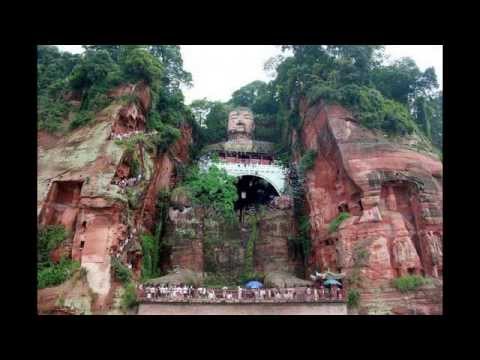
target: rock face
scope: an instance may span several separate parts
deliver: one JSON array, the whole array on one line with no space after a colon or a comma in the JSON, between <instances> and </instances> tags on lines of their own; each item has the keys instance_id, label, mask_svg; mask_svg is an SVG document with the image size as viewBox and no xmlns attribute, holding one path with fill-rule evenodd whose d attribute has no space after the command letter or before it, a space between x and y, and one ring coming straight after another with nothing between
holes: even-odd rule
<instances>
[{"instance_id":1,"label":"rock face","mask_svg":"<svg viewBox=\"0 0 480 360\"><path fill-rule=\"evenodd\" d=\"M171 247L170 263L173 268L187 269L197 272L209 272L220 273L224 275L239 276L245 268L245 251L253 230L253 225L235 223L229 224L204 207L192 206L190 200L185 198L183 193L174 191L171 206L168 213L167 229L165 240ZM292 210L268 209L257 214L257 227L254 245L253 263L255 271L264 273L278 271L293 272L295 264L290 261L288 238L296 233Z\"/></svg>"},{"instance_id":2,"label":"rock face","mask_svg":"<svg viewBox=\"0 0 480 360\"><path fill-rule=\"evenodd\" d=\"M117 252L124 261L132 263L132 269L138 277L141 270L138 233L154 229L156 196L159 190L169 188L174 183L176 163L187 162L191 140L191 129L185 125L181 129L182 136L167 152L158 156L139 147L134 151L142 166L142 179L133 192L137 193L138 206L132 210L128 209L129 195L118 186L112 183L113 178L130 177L132 167L124 148L113 140L111 134L145 130L145 117L151 105L150 89L144 83L121 85L108 95L114 99L127 95L136 97L136 101L126 104L119 99L103 110L86 126L73 131L65 136L57 139L39 134L37 192L38 222L40 226L62 224L72 233L70 240L72 258L81 262L82 267L88 269L87 278L88 284L94 293L98 294L98 306L105 305L112 291L111 258ZM133 234L133 240L127 247L126 240L129 229ZM57 250L53 257L57 258L61 250Z\"/></svg>"},{"instance_id":3,"label":"rock face","mask_svg":"<svg viewBox=\"0 0 480 360\"><path fill-rule=\"evenodd\" d=\"M204 212L203 208L194 208L190 207L181 209L177 209L170 207L168 214L167 229L166 231L165 242L172 247L170 259L171 266L191 270L195 272L203 272L203 267L204 263L203 256L203 248L204 228L203 226Z\"/></svg>"},{"instance_id":4,"label":"rock face","mask_svg":"<svg viewBox=\"0 0 480 360\"><path fill-rule=\"evenodd\" d=\"M350 273L355 267L359 267L364 280L364 287L388 286L393 278L408 274L420 274L437 278L442 278L442 163L432 154L419 152L411 146L396 143L357 124L350 113L340 106L319 104L308 108L304 102L301 107L303 126L300 134L294 134L294 140L301 141L305 148L317 151L317 155L313 168L306 173L305 190L310 219L313 248L309 261L310 270L317 268ZM350 217L341 224L337 232L329 234L328 225L341 212L350 212ZM363 253L368 254L368 259L361 264L355 262L356 255Z\"/></svg>"},{"instance_id":5,"label":"rock face","mask_svg":"<svg viewBox=\"0 0 480 360\"><path fill-rule=\"evenodd\" d=\"M255 243L255 267L256 271L261 272L287 271L294 272L289 263L288 242L289 237L294 236L295 232L293 209L285 210L274 209L269 211L262 212L259 217L259 235Z\"/></svg>"}]
</instances>

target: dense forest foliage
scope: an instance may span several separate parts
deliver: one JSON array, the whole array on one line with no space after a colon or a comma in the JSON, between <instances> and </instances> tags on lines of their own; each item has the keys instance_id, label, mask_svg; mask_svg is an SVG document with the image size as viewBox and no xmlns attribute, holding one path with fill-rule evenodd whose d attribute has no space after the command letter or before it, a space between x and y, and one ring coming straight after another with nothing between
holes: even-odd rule
<instances>
[{"instance_id":1,"label":"dense forest foliage","mask_svg":"<svg viewBox=\"0 0 480 360\"><path fill-rule=\"evenodd\" d=\"M271 59L266 63L265 68L277 74L271 82L255 81L236 90L228 102L210 101L206 99L196 100L185 106L181 86L192 84L192 75L184 70L179 45L85 45L83 54L72 54L60 51L54 46L38 46L38 128L53 132L62 132L87 124L94 118L94 114L108 105L112 100L107 97L106 92L119 84L144 81L152 87L153 105L148 117L148 128L158 130L157 142L164 148L179 136L178 127L181 122L188 121L195 127L196 150L206 144L225 140L228 112L238 106L249 106L254 113L256 122L255 139L276 142L280 149L290 149L289 136L291 130L302 126L298 111L299 102L302 98L313 104L321 100L327 103L338 103L349 108L363 125L393 135L402 135L415 132L428 138L438 149L442 150L442 93L438 91L437 77L432 67L422 72L411 58L403 58L387 64L385 60L383 45L295 45L283 46L284 54ZM77 108L64 99L73 97L79 100L80 104ZM70 113L72 118L68 121L66 117Z\"/></svg>"},{"instance_id":2,"label":"dense forest foliage","mask_svg":"<svg viewBox=\"0 0 480 360\"><path fill-rule=\"evenodd\" d=\"M226 138L226 113L232 108L238 106L249 106L255 114L256 126L255 135L258 140L278 142L285 148L289 148L288 139L291 128L301 128L298 107L300 99L305 98L311 105L322 99L327 103L338 103L349 108L363 125L369 128L381 130L390 135L402 135L414 132L425 135L438 149L442 149L442 93L438 91L437 77L433 68L428 68L422 72L411 58L403 58L391 63L386 63L382 45L318 45L298 46L283 46L283 50L294 55L273 57L266 63L265 68L276 73L275 78L269 82L255 81L235 91L228 103L212 102L205 99L192 102L191 107L197 121L207 128L207 142L216 142Z\"/></svg>"},{"instance_id":3,"label":"dense forest foliage","mask_svg":"<svg viewBox=\"0 0 480 360\"><path fill-rule=\"evenodd\" d=\"M121 84L143 82L147 83L152 91L152 106L147 119L148 130L155 130L159 132L154 140L164 149L181 135L177 128L184 121L188 121L195 126L192 113L184 103L181 85L191 85L192 75L184 70L179 46L171 45L84 45L84 53L74 55L67 52L60 52L56 46L39 46L37 59L38 127L43 130L62 133L89 123L97 112L109 105L113 99L107 97L107 91ZM73 99L80 101L78 106L73 105L66 99ZM135 99L123 99L127 101L135 101ZM74 117L67 119L69 113Z\"/></svg>"}]
</instances>

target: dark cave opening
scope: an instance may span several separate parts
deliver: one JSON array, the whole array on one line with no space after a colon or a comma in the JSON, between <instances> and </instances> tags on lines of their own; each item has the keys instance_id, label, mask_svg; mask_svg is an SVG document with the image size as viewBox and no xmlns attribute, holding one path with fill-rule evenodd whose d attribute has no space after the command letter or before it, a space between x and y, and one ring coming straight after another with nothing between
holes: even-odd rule
<instances>
[{"instance_id":1,"label":"dark cave opening","mask_svg":"<svg viewBox=\"0 0 480 360\"><path fill-rule=\"evenodd\" d=\"M263 179L255 176L246 175L239 178L237 184L238 199L235 204L235 211L238 212L240 220L243 224L243 220L245 211L257 211L260 205L268 205L275 197L280 195L270 183Z\"/></svg>"},{"instance_id":2,"label":"dark cave opening","mask_svg":"<svg viewBox=\"0 0 480 360\"><path fill-rule=\"evenodd\" d=\"M54 184L55 189L51 201L53 203L63 204L71 206L76 206L80 198L81 189L83 184L83 181L56 181Z\"/></svg>"}]
</instances>

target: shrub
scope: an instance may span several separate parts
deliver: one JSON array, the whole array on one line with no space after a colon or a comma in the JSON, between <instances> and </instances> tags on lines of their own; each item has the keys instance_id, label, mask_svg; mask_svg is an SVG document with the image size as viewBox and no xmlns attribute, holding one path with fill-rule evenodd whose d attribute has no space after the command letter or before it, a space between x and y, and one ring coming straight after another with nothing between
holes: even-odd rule
<instances>
[{"instance_id":1,"label":"shrub","mask_svg":"<svg viewBox=\"0 0 480 360\"><path fill-rule=\"evenodd\" d=\"M347 295L347 303L348 307L354 308L358 306L360 298L360 292L356 289L349 289Z\"/></svg>"},{"instance_id":2,"label":"shrub","mask_svg":"<svg viewBox=\"0 0 480 360\"><path fill-rule=\"evenodd\" d=\"M99 111L103 109L108 106L111 102L111 101L108 97L108 96L103 93L96 93L88 103L88 109L95 111Z\"/></svg>"},{"instance_id":3,"label":"shrub","mask_svg":"<svg viewBox=\"0 0 480 360\"><path fill-rule=\"evenodd\" d=\"M307 98L310 106L314 104L321 99L325 101L330 102L339 101L340 93L338 89L336 89L332 83L325 81L319 81L307 92Z\"/></svg>"},{"instance_id":4,"label":"shrub","mask_svg":"<svg viewBox=\"0 0 480 360\"><path fill-rule=\"evenodd\" d=\"M393 282L393 286L397 288L399 291L403 293L417 290L420 286L424 285L429 283L428 279L418 275L407 275L394 279Z\"/></svg>"},{"instance_id":5,"label":"shrub","mask_svg":"<svg viewBox=\"0 0 480 360\"><path fill-rule=\"evenodd\" d=\"M38 253L38 263L43 265L45 263L49 263L49 258L50 252L60 245L66 238L68 234L64 226L62 225L48 225L39 230L38 235L38 243L37 247Z\"/></svg>"},{"instance_id":6,"label":"shrub","mask_svg":"<svg viewBox=\"0 0 480 360\"><path fill-rule=\"evenodd\" d=\"M186 178L184 183L192 198L193 203L201 206L209 205L220 215L224 217L228 221L234 221L235 217L234 208L234 203L238 198L237 189L235 185L237 181L235 177L228 175L224 169L220 169L213 164L206 172L196 167L191 168Z\"/></svg>"},{"instance_id":7,"label":"shrub","mask_svg":"<svg viewBox=\"0 0 480 360\"><path fill-rule=\"evenodd\" d=\"M151 85L160 79L163 72L163 67L161 62L150 53L143 48L131 46L131 47L125 49L124 55L121 61L122 68L127 79L134 82L144 80Z\"/></svg>"},{"instance_id":8,"label":"shrub","mask_svg":"<svg viewBox=\"0 0 480 360\"><path fill-rule=\"evenodd\" d=\"M132 276L131 271L124 265L122 263L118 258L114 257L112 257L112 261L111 265L115 278L119 281L124 284L130 281Z\"/></svg>"},{"instance_id":9,"label":"shrub","mask_svg":"<svg viewBox=\"0 0 480 360\"><path fill-rule=\"evenodd\" d=\"M308 150L302 157L299 164L299 169L300 173L304 174L313 167L317 154L317 152L313 150Z\"/></svg>"},{"instance_id":10,"label":"shrub","mask_svg":"<svg viewBox=\"0 0 480 360\"><path fill-rule=\"evenodd\" d=\"M248 240L245 253L244 268L243 277L251 277L254 272L254 249L258 234L257 223L257 219L252 216L251 221L252 228L250 236ZM247 279L242 279L245 280Z\"/></svg>"},{"instance_id":11,"label":"shrub","mask_svg":"<svg viewBox=\"0 0 480 360\"><path fill-rule=\"evenodd\" d=\"M137 298L136 289L135 285L131 282L130 282L125 286L125 290L122 296L121 301L121 306L124 311L133 307L138 304Z\"/></svg>"},{"instance_id":12,"label":"shrub","mask_svg":"<svg viewBox=\"0 0 480 360\"><path fill-rule=\"evenodd\" d=\"M39 96L38 101L38 109L37 113L38 117L38 123L39 129L48 131L53 133L60 130L62 125L62 122L66 115L68 111L68 105L61 99L52 99L46 96Z\"/></svg>"},{"instance_id":13,"label":"shrub","mask_svg":"<svg viewBox=\"0 0 480 360\"><path fill-rule=\"evenodd\" d=\"M158 275L159 245L157 239L153 236L149 234L142 234L140 237L141 241L142 251L143 256L142 267L142 279L147 279L152 278Z\"/></svg>"},{"instance_id":14,"label":"shrub","mask_svg":"<svg viewBox=\"0 0 480 360\"><path fill-rule=\"evenodd\" d=\"M343 221L350 217L350 214L346 212L341 212L329 225L329 232L332 233L338 230L339 227Z\"/></svg>"},{"instance_id":15,"label":"shrub","mask_svg":"<svg viewBox=\"0 0 480 360\"><path fill-rule=\"evenodd\" d=\"M126 190L126 194L128 201L129 207L132 209L137 209L139 205L139 201L141 196L141 193L137 190L131 188L127 188Z\"/></svg>"},{"instance_id":16,"label":"shrub","mask_svg":"<svg viewBox=\"0 0 480 360\"><path fill-rule=\"evenodd\" d=\"M82 111L78 113L77 113L75 117L70 124L70 129L72 130L85 125L89 122L90 122L93 117L93 113L89 111Z\"/></svg>"},{"instance_id":17,"label":"shrub","mask_svg":"<svg viewBox=\"0 0 480 360\"><path fill-rule=\"evenodd\" d=\"M39 289L58 285L62 283L68 279L72 276L74 272L80 268L80 263L77 261L73 261L68 259L62 258L59 264L54 264L50 266L45 267L37 272L37 281Z\"/></svg>"},{"instance_id":18,"label":"shrub","mask_svg":"<svg viewBox=\"0 0 480 360\"><path fill-rule=\"evenodd\" d=\"M138 96L135 94L127 94L119 97L118 100L119 102L125 105L130 105L128 104L136 103L138 100Z\"/></svg>"},{"instance_id":19,"label":"shrub","mask_svg":"<svg viewBox=\"0 0 480 360\"><path fill-rule=\"evenodd\" d=\"M159 152L164 152L174 143L180 138L181 134L180 130L179 130L172 126L167 124L159 123L156 128L158 133L152 136L153 143L157 148Z\"/></svg>"}]
</instances>

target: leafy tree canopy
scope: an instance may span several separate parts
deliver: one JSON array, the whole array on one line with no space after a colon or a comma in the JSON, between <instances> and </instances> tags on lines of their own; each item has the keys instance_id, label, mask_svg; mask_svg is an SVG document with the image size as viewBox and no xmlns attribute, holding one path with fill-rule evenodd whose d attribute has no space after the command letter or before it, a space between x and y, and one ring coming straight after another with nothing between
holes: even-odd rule
<instances>
[{"instance_id":1,"label":"leafy tree canopy","mask_svg":"<svg viewBox=\"0 0 480 360\"><path fill-rule=\"evenodd\" d=\"M235 202L238 198L236 185L236 178L227 174L225 170L212 165L206 171L202 170L195 166L190 169L185 179L184 184L190 193L194 204L209 206L226 219L231 220L235 219L234 206Z\"/></svg>"}]
</instances>

